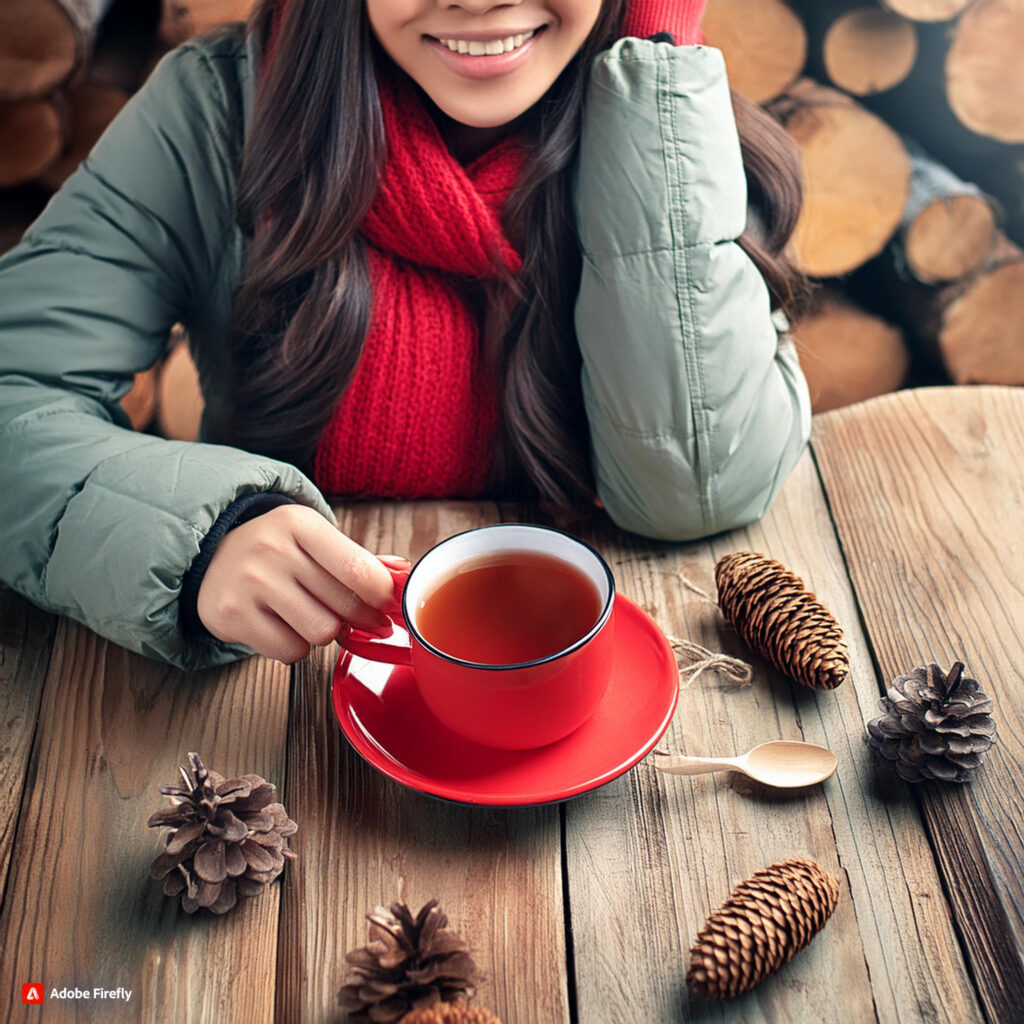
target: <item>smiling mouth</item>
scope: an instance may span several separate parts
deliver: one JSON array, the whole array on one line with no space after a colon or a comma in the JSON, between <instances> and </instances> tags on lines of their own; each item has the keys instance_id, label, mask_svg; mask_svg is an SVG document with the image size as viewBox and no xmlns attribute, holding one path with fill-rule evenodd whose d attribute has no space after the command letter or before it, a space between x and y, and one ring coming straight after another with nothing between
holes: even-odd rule
<instances>
[{"instance_id":1,"label":"smiling mouth","mask_svg":"<svg viewBox=\"0 0 1024 1024\"><path fill-rule=\"evenodd\" d=\"M513 52L519 49L528 41L541 33L546 26L524 33L486 40L475 39L471 40L446 37L429 37L452 52L465 55L479 57L498 56Z\"/></svg>"}]
</instances>

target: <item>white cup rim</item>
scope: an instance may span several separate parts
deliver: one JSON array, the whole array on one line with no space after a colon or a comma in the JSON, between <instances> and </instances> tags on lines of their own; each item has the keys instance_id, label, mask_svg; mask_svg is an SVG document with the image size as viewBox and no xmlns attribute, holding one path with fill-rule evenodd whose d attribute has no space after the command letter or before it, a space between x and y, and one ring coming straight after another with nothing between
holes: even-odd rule
<instances>
[{"instance_id":1,"label":"white cup rim","mask_svg":"<svg viewBox=\"0 0 1024 1024\"><path fill-rule=\"evenodd\" d=\"M592 545L566 532L552 527L512 522L506 522L471 528L452 535L437 543L420 558L410 572L403 589L401 606L404 625L413 641L438 658L464 668L492 671L520 670L553 662L565 657L582 648L601 632L609 618L615 601L615 586L614 577L605 559ZM508 527L529 531L540 531L561 536L574 545L584 548L594 557L607 582L607 592L597 621L584 635L562 649L542 658L524 662L497 664L476 662L460 658L442 650L429 642L418 630L413 617L409 614L408 597L413 576L431 553L463 536ZM510 547L506 550L518 550Z\"/></svg>"}]
</instances>

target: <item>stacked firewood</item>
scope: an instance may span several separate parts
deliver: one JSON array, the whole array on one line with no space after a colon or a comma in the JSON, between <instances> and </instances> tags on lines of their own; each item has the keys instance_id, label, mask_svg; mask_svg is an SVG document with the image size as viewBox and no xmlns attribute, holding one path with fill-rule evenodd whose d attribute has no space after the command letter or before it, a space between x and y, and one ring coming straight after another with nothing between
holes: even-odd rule
<instances>
[{"instance_id":1,"label":"stacked firewood","mask_svg":"<svg viewBox=\"0 0 1024 1024\"><path fill-rule=\"evenodd\" d=\"M75 170L135 90L139 88L160 57L172 47L223 22L245 19L255 0L0 0L0 254L14 246L49 198ZM154 425L163 432L193 437L198 427L198 386L180 327L169 338L168 357L150 371L136 375L134 386L122 403L134 427L142 430Z\"/></svg>"},{"instance_id":2,"label":"stacked firewood","mask_svg":"<svg viewBox=\"0 0 1024 1024\"><path fill-rule=\"evenodd\" d=\"M798 347L818 411L894 389L907 381L1024 384L1024 251L1024 130L1024 0L710 0L703 26L707 41L723 50L733 87L774 114L798 143L805 173L806 199L790 250L796 263L821 284L808 315L794 326Z\"/></svg>"},{"instance_id":3,"label":"stacked firewood","mask_svg":"<svg viewBox=\"0 0 1024 1024\"><path fill-rule=\"evenodd\" d=\"M805 204L790 249L797 264L819 284L810 311L793 328L817 412L911 384L940 382L1024 384L1024 147L1024 0L710 0L702 28L709 43L723 50L733 88L774 114L800 148L806 180ZM0 253L14 244L51 194L66 179L164 51L220 23L245 18L255 0L1 0L0 5ZM172 391L157 428L176 437L194 430L198 415L194 371L179 332L158 391ZM143 424L154 414L152 400L132 418ZM181 418L170 404L187 390Z\"/></svg>"}]
</instances>

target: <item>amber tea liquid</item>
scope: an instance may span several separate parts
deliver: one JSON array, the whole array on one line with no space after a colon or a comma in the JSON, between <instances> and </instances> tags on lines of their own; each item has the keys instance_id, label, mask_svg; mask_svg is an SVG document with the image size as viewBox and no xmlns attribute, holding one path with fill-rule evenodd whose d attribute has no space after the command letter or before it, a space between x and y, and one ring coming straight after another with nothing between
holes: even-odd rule
<instances>
[{"instance_id":1,"label":"amber tea liquid","mask_svg":"<svg viewBox=\"0 0 1024 1024\"><path fill-rule=\"evenodd\" d=\"M494 553L466 560L424 597L415 615L419 633L436 649L460 659L483 664L504 665L533 661L557 653L581 638L596 624L601 612L600 594L586 573L557 557L526 551Z\"/></svg>"}]
</instances>

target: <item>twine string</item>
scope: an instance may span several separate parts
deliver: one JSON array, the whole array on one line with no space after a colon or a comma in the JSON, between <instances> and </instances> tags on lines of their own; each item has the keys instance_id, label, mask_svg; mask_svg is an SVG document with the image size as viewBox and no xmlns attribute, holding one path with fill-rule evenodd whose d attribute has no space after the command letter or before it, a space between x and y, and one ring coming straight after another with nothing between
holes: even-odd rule
<instances>
[{"instance_id":1,"label":"twine string","mask_svg":"<svg viewBox=\"0 0 1024 1024\"><path fill-rule=\"evenodd\" d=\"M717 609L719 607L717 602L704 590L685 576L682 572L677 570L676 575L685 587L700 596L708 603L712 605Z\"/></svg>"},{"instance_id":2,"label":"twine string","mask_svg":"<svg viewBox=\"0 0 1024 1024\"><path fill-rule=\"evenodd\" d=\"M751 686L753 674L751 666L741 660L719 653L715 653L692 641L672 636L665 635L676 654L696 660L679 668L680 685L682 689L686 689L706 671L719 671L738 687Z\"/></svg>"}]
</instances>

